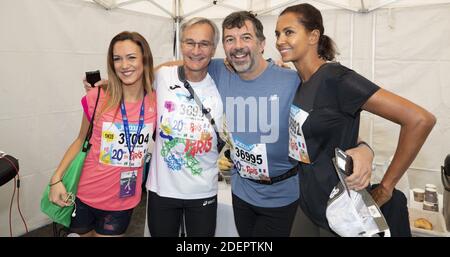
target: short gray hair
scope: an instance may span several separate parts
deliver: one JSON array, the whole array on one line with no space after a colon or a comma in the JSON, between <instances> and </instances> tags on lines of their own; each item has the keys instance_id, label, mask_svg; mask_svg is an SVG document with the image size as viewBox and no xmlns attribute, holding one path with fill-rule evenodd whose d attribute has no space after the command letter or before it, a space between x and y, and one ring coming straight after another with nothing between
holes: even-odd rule
<instances>
[{"instance_id":1,"label":"short gray hair","mask_svg":"<svg viewBox=\"0 0 450 257\"><path fill-rule=\"evenodd\" d=\"M198 24L208 24L212 28L214 35L213 39L214 41L214 47L217 47L219 40L220 36L218 28L216 24L212 21L206 18L200 17L195 17L191 19L182 24L180 29L180 33L181 35L180 40L183 40L183 36L184 32L186 29Z\"/></svg>"}]
</instances>

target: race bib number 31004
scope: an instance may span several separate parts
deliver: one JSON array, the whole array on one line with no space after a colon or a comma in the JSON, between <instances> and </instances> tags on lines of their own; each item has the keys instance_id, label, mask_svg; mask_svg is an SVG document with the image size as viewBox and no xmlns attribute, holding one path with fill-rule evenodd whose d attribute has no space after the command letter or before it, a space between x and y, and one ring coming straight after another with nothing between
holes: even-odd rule
<instances>
[{"instance_id":1,"label":"race bib number 31004","mask_svg":"<svg viewBox=\"0 0 450 257\"><path fill-rule=\"evenodd\" d=\"M152 128L149 124L144 124L140 134L137 135L138 124L129 124L131 142L136 142L132 155L130 156L125 137L125 134L122 123L103 122L100 152L99 162L106 165L124 167L141 167L143 159L146 153L148 144L150 139L150 132Z\"/></svg>"},{"instance_id":2,"label":"race bib number 31004","mask_svg":"<svg viewBox=\"0 0 450 257\"><path fill-rule=\"evenodd\" d=\"M302 127L307 118L309 114L301 109L291 104L289 123L289 156L294 159L309 164L310 160L307 149L306 143L302 129Z\"/></svg>"},{"instance_id":3,"label":"race bib number 31004","mask_svg":"<svg viewBox=\"0 0 450 257\"><path fill-rule=\"evenodd\" d=\"M269 174L266 148L266 144L259 144L247 145L242 143L237 140L233 140L234 142L234 148L232 152L232 157L234 165L237 170L241 176L245 178L249 178L257 180L265 180L269 178Z\"/></svg>"}]
</instances>

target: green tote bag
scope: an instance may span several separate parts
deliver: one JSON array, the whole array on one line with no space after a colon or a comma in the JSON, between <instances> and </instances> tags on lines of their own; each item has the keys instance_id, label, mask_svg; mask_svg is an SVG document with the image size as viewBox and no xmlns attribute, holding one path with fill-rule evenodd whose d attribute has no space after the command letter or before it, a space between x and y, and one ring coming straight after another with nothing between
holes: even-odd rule
<instances>
[{"instance_id":1,"label":"green tote bag","mask_svg":"<svg viewBox=\"0 0 450 257\"><path fill-rule=\"evenodd\" d=\"M46 214L49 218L55 222L63 225L66 227L70 227L71 218L74 208L74 204L69 206L61 207L49 201L49 195L50 187L48 184L42 197L40 207L42 212ZM73 160L65 172L62 181L70 198L74 199L76 195L79 181L81 173L84 163L88 151L84 151L82 148ZM84 142L85 145L88 142Z\"/></svg>"},{"instance_id":2,"label":"green tote bag","mask_svg":"<svg viewBox=\"0 0 450 257\"><path fill-rule=\"evenodd\" d=\"M89 151L91 145L89 141L92 135L93 126L93 122L98 102L100 91L100 87L98 87L98 93L97 98L92 117L90 123L88 131L82 147L79 152L76 156L72 161L69 166L65 171L62 180L62 182L66 189L69 199L72 204L68 206L61 207L53 203L49 199L49 195L50 187L48 184L45 190L41 199L40 207L42 212L46 214L52 221L68 227L70 226L72 214L75 208L74 203L75 197L77 193L78 185L81 174L86 156Z\"/></svg>"}]
</instances>

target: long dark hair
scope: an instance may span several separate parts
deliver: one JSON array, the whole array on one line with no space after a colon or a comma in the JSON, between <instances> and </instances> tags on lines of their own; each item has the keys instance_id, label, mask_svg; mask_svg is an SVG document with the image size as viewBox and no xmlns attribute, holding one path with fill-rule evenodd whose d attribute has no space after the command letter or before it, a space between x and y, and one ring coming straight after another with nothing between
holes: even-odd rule
<instances>
[{"instance_id":1,"label":"long dark hair","mask_svg":"<svg viewBox=\"0 0 450 257\"><path fill-rule=\"evenodd\" d=\"M301 4L295 5L288 7L280 13L280 17L281 16L288 13L294 13L298 18L298 22L304 26L308 31L312 31L316 29L320 31L320 36L318 44L318 56L326 60L331 61L335 59L335 55L338 54L336 50L336 46L334 42L331 38L324 34L324 29L322 16L319 10L313 6L306 3Z\"/></svg>"}]
</instances>

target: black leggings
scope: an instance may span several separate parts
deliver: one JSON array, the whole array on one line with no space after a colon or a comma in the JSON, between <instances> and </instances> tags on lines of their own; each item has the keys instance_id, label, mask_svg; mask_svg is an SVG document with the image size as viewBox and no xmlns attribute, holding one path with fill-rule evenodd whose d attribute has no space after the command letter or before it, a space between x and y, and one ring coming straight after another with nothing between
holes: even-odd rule
<instances>
[{"instance_id":1,"label":"black leggings","mask_svg":"<svg viewBox=\"0 0 450 257\"><path fill-rule=\"evenodd\" d=\"M244 201L235 195L233 193L232 198L234 217L239 236L244 237L289 237L294 218L297 210L298 200L286 206L271 208L258 207L250 204Z\"/></svg>"},{"instance_id":2,"label":"black leggings","mask_svg":"<svg viewBox=\"0 0 450 257\"><path fill-rule=\"evenodd\" d=\"M77 197L75 201L76 207L76 216L71 218L71 223L70 228L71 232L80 234L84 234L94 230L97 234L114 236L123 235L126 231L129 225L133 212L133 208L131 209L119 211L107 211L94 208L84 203Z\"/></svg>"},{"instance_id":3,"label":"black leggings","mask_svg":"<svg viewBox=\"0 0 450 257\"><path fill-rule=\"evenodd\" d=\"M162 197L153 192L149 191L148 200L147 211L148 224L151 237L178 237L180 234L180 227L182 223L183 212L184 213L186 233L186 236L191 237L210 237L214 236L216 227L217 203L217 196L201 199L196 199L190 200Z\"/></svg>"}]
</instances>

